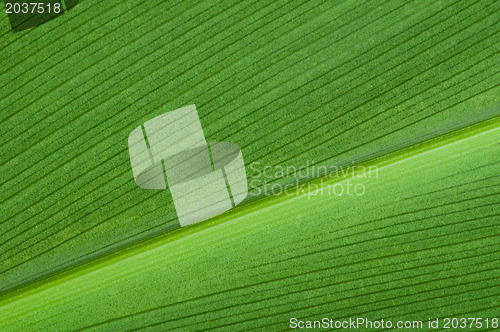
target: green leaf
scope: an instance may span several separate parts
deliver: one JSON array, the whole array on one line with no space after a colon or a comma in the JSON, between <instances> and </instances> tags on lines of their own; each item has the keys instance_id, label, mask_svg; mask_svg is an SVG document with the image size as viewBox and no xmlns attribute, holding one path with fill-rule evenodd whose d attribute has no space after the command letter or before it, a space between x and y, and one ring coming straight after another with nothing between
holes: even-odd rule
<instances>
[{"instance_id":1,"label":"green leaf","mask_svg":"<svg viewBox=\"0 0 500 332\"><path fill-rule=\"evenodd\" d=\"M385 1L201 1L82 1L66 14L32 29L12 34L6 15L0 15L0 126L0 302L0 326L4 329L75 329L93 326L105 330L150 326L162 331L175 328L286 329L292 316L303 319L362 317L424 320L455 315L494 317L498 309L498 203L500 75L499 1ZM127 137L134 128L155 116L195 102L208 141L230 141L241 146L249 178L250 195L242 206L201 224L181 229L169 193L143 190L134 184L127 148ZM290 195L266 196L258 170L303 168L352 167L359 173L370 166L378 166L378 177L332 178L319 174L270 174L267 186L299 188ZM315 186L327 188L350 180L367 188L362 196L318 193Z\"/></svg>"},{"instance_id":2,"label":"green leaf","mask_svg":"<svg viewBox=\"0 0 500 332\"><path fill-rule=\"evenodd\" d=\"M331 318L367 317L371 319L423 319L467 315L472 308L477 317L496 317L499 285L498 253L499 162L500 118L492 123L408 150L372 164L370 171L354 173L342 178L323 178L290 196L278 196L233 210L206 223L183 229L60 277L4 301L0 318L4 329L23 330L30 328L64 330L91 327L102 331L132 329L147 326L160 330L221 328L247 330L262 327L277 329L286 329L290 318ZM366 189L365 195L337 195L332 187L345 186L349 181L352 186L363 185Z\"/></svg>"}]
</instances>

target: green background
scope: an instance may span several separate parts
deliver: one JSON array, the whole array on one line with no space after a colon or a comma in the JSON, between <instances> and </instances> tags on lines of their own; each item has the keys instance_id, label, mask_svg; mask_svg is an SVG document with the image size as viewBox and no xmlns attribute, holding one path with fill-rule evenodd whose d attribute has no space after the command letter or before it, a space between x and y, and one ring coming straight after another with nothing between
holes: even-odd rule
<instances>
[{"instance_id":1,"label":"green background","mask_svg":"<svg viewBox=\"0 0 500 332\"><path fill-rule=\"evenodd\" d=\"M0 213L0 289L4 294L35 281L152 237L178 232L179 224L168 192L143 190L134 184L127 148L127 136L134 128L157 115L191 104L196 104L207 141L229 141L241 146L249 178L252 174L251 162L274 166L341 165L360 163L499 115L500 89L499 1L190 1L82 1L72 10L40 27L13 34L6 14L0 15ZM351 210L353 225L363 218L348 204L339 208L325 204L317 216L306 209L294 218L279 218L278 224L304 225L292 235L268 240L274 243L282 241L284 253L297 250L289 243L322 231L342 208ZM499 172L498 148L476 154L472 160L454 166L464 172L480 162L493 164L493 174L482 168L477 173L485 179ZM410 181L401 184L418 196L422 179L445 172L442 165L429 175L408 165ZM194 282L179 291L203 293L212 283L192 274ZM370 195L372 207L396 199L392 190ZM265 240L272 231L273 219L270 214L268 222L252 230L240 223L249 232L260 232ZM151 276L155 281L180 269L177 261L164 265L164 274ZM243 237L226 250L238 252L250 244L252 237ZM492 227L478 234L494 234L497 216L483 221ZM250 266L258 258L226 256ZM123 314L145 309L131 304L120 309ZM369 290L359 283L351 296L360 296ZM279 278L281 266L269 263L270 273ZM183 268L189 272L201 263L194 258ZM283 184L293 182L292 175L271 180ZM498 244L498 239L474 244L474 248ZM337 259L338 253L327 251L322 261ZM243 204L249 209L260 201L253 197ZM498 270L477 279L499 278ZM343 285L350 280L325 274ZM442 306L468 299L459 295ZM384 298L363 297L373 305ZM259 275L251 274L240 280L259 280ZM488 195L498 193L498 185L489 187ZM498 254L491 254L485 264L498 260ZM355 244L352 251L364 251L364 244ZM211 267L224 271L221 259ZM498 213L498 205L488 205L487 210ZM304 262L303 270L313 269L315 264ZM462 191L451 191L444 196L460 196ZM262 303L257 301L248 307L257 310ZM421 206L438 203L429 198ZM405 211L398 203L390 209ZM499 202L497 196L488 201L480 204ZM314 306L314 302L302 301L303 306ZM200 255L210 257L200 245ZM412 287L409 296L422 290ZM173 281L166 279L163 284L172 287ZM464 185L472 179L463 174Z\"/></svg>"}]
</instances>

